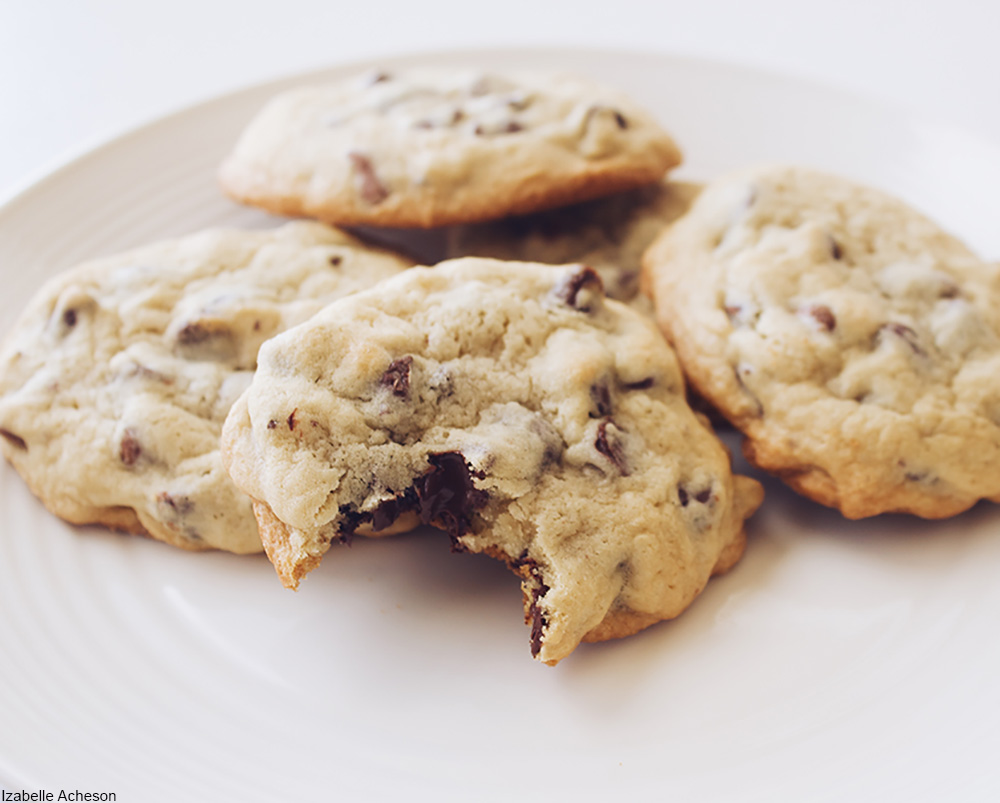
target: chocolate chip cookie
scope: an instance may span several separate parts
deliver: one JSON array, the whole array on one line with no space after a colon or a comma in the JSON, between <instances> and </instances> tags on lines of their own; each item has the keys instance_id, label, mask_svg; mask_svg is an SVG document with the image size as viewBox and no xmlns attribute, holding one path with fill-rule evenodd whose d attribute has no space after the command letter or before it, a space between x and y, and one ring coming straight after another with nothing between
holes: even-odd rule
<instances>
[{"instance_id":1,"label":"chocolate chip cookie","mask_svg":"<svg viewBox=\"0 0 1000 803\"><path fill-rule=\"evenodd\" d=\"M666 225L685 213L700 189L699 184L667 181L649 185L624 193L532 215L514 217L487 223L455 227L448 231L448 252L451 257L477 256L552 264L582 263L594 268L601 277L608 297L635 304L645 311L649 309L647 299L638 293L642 254Z\"/></svg>"},{"instance_id":2,"label":"chocolate chip cookie","mask_svg":"<svg viewBox=\"0 0 1000 803\"><path fill-rule=\"evenodd\" d=\"M238 486L253 497L266 551L286 586L295 587L336 541L429 523L448 531L455 548L498 557L521 577L533 655L553 665L581 642L625 636L683 611L714 575L736 563L744 548L744 521L761 502L762 490L753 479L732 475L728 453L705 422L685 403L684 382L674 355L650 319L605 296L598 274L585 266L553 266L469 258L411 270L369 291L335 302L305 324L276 337L262 347L254 381L233 407L223 431L223 460Z\"/></svg>"},{"instance_id":3,"label":"chocolate chip cookie","mask_svg":"<svg viewBox=\"0 0 1000 803\"><path fill-rule=\"evenodd\" d=\"M0 449L50 511L74 524L96 523L153 537L187 549L217 548L239 553L259 552L261 545L249 500L234 487L220 464L218 441L222 423L232 403L250 382L261 342L291 325L302 322L329 301L402 271L409 264L390 254L373 251L347 235L321 224L302 222L268 232L211 231L90 262L52 278L34 297L0 350Z\"/></svg>"},{"instance_id":4,"label":"chocolate chip cookie","mask_svg":"<svg viewBox=\"0 0 1000 803\"><path fill-rule=\"evenodd\" d=\"M223 188L234 199L281 214L310 216L338 224L423 228L499 218L577 202L657 181L682 158L676 146L651 115L619 92L581 79L543 74L494 75L479 72L427 69L370 73L327 85L294 89L275 98L253 119L219 172Z\"/></svg>"},{"instance_id":5,"label":"chocolate chip cookie","mask_svg":"<svg viewBox=\"0 0 1000 803\"><path fill-rule=\"evenodd\" d=\"M746 434L745 453L753 463L779 476L797 491L854 519L894 510L931 518L954 515L984 498L1000 502L1000 272L932 221L894 197L841 178L802 168L764 167L740 172L709 184L686 215L670 227L645 255L644 280L653 291L659 322L674 345L693 386Z\"/></svg>"}]
</instances>

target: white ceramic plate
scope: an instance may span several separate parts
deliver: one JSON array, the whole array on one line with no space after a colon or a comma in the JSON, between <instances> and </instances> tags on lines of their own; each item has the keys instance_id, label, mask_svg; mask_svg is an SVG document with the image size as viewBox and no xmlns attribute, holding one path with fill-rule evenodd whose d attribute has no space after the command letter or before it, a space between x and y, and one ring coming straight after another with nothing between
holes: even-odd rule
<instances>
[{"instance_id":1,"label":"white ceramic plate","mask_svg":"<svg viewBox=\"0 0 1000 803\"><path fill-rule=\"evenodd\" d=\"M768 482L768 499L752 522L749 552L735 571L719 580L679 619L620 642L583 646L555 669L531 661L516 577L488 558L450 554L445 536L410 535L335 550L295 595L281 587L266 559L186 553L146 540L64 525L47 514L6 464L0 471L0 775L3 788L115 792L119 801L520 800L995 800L1000 784L996 761L1000 699L1000 509L985 504L951 521L931 523L900 516L851 523ZM621 85L658 113L686 149L685 177L702 179L757 159L803 162L852 175L899 193L943 222L985 254L1000 258L996 189L1000 184L1000 149L966 134L912 119L824 88L710 63L625 53L505 51L401 59L389 65L420 62L565 68ZM0 209L0 324L5 329L45 277L79 260L212 225L272 226L274 219L230 204L217 192L213 170L249 116L287 81L231 95L169 117L112 142L59 170ZM342 75L346 67L300 81Z\"/></svg>"}]
</instances>

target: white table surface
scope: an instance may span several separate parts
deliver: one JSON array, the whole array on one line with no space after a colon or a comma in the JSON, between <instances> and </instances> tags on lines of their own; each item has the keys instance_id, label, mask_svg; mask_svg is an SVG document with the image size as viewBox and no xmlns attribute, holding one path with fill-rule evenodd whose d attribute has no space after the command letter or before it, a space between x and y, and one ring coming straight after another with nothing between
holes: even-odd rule
<instances>
[{"instance_id":1,"label":"white table surface","mask_svg":"<svg viewBox=\"0 0 1000 803\"><path fill-rule=\"evenodd\" d=\"M141 0L0 0L0 200L9 196L67 158L118 133L177 108L261 80L377 55L489 46L572 46L636 49L718 59L805 78L873 97L1000 140L1000 4L995 0L842 0L835 4L796 0L703 0L686 4L655 0L555 0L506 0L488 5L464 0L434 0L352 3L311 0L179 0L153 3Z\"/></svg>"}]
</instances>

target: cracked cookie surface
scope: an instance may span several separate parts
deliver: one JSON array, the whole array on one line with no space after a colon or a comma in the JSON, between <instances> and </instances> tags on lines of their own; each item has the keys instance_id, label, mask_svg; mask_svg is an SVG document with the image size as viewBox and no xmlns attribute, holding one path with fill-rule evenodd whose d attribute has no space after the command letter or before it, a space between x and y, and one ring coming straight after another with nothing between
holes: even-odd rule
<instances>
[{"instance_id":1,"label":"cracked cookie surface","mask_svg":"<svg viewBox=\"0 0 1000 803\"><path fill-rule=\"evenodd\" d=\"M651 115L616 90L572 77L528 73L509 76L470 71L425 69L370 73L327 85L295 89L277 96L252 120L220 170L221 185L234 199L282 214L311 216L337 224L423 228L504 217L580 201L657 181L682 158L676 146Z\"/></svg>"},{"instance_id":2,"label":"cracked cookie surface","mask_svg":"<svg viewBox=\"0 0 1000 803\"><path fill-rule=\"evenodd\" d=\"M222 467L217 444L229 407L250 382L261 342L287 327L301 322L329 301L402 271L410 264L391 254L371 250L347 235L318 223L292 223L273 231L210 231L89 262L52 278L32 300L0 349L0 449L50 511L74 524L100 524L153 537L187 549L217 548L239 553L260 551L261 545L249 500L234 487Z\"/></svg>"},{"instance_id":3,"label":"cracked cookie surface","mask_svg":"<svg viewBox=\"0 0 1000 803\"><path fill-rule=\"evenodd\" d=\"M853 518L897 510L934 518L956 514L983 498L1000 501L1000 272L920 213L893 197L841 178L802 168L761 166L710 183L685 217L676 222L646 253L643 279L654 294L659 322L673 344L694 387L747 435L744 450L751 462L781 477L794 489Z\"/></svg>"},{"instance_id":4,"label":"cracked cookie surface","mask_svg":"<svg viewBox=\"0 0 1000 803\"><path fill-rule=\"evenodd\" d=\"M264 344L254 382L234 406L223 431L223 458L237 485L254 498L266 550L285 584L294 588L336 540L347 540L356 532L383 532L429 522L448 531L455 547L499 558L521 576L533 655L555 664L582 641L622 637L685 610L711 577L739 560L744 544L744 520L760 503L762 490L753 479L732 475L728 453L705 422L685 403L683 378L673 354L651 320L614 301L606 300L597 273L582 266L560 267L469 258L412 270L369 291L334 303L308 322Z\"/></svg>"}]
</instances>

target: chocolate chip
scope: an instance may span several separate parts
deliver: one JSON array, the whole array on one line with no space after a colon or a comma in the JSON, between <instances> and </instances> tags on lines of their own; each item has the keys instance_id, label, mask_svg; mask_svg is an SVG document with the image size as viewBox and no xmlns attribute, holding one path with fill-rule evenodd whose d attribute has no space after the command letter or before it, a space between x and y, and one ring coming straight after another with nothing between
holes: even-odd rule
<instances>
[{"instance_id":1,"label":"chocolate chip","mask_svg":"<svg viewBox=\"0 0 1000 803\"><path fill-rule=\"evenodd\" d=\"M619 110L612 107L599 105L590 107L587 112L585 119L585 124L589 124L594 117L600 114L607 114L612 118L619 129L624 130L628 128L629 124L627 119Z\"/></svg>"},{"instance_id":2,"label":"chocolate chip","mask_svg":"<svg viewBox=\"0 0 1000 803\"><path fill-rule=\"evenodd\" d=\"M651 388L655 383L654 377L647 377L647 378L631 383L627 383L623 384L623 387L628 390L643 390Z\"/></svg>"},{"instance_id":3,"label":"chocolate chip","mask_svg":"<svg viewBox=\"0 0 1000 803\"><path fill-rule=\"evenodd\" d=\"M68 328L73 328L76 324L78 319L76 310L72 309L68 309L64 311L62 318L64 325Z\"/></svg>"},{"instance_id":4,"label":"chocolate chip","mask_svg":"<svg viewBox=\"0 0 1000 803\"><path fill-rule=\"evenodd\" d=\"M828 306L822 305L814 305L807 308L806 312L811 316L827 331L833 331L836 325L836 319L832 311Z\"/></svg>"},{"instance_id":5,"label":"chocolate chip","mask_svg":"<svg viewBox=\"0 0 1000 803\"><path fill-rule=\"evenodd\" d=\"M429 130L452 127L465 120L465 113L459 108L454 108L448 117L427 118L416 121L413 125L414 129ZM481 134L477 127L476 133Z\"/></svg>"},{"instance_id":6,"label":"chocolate chip","mask_svg":"<svg viewBox=\"0 0 1000 803\"><path fill-rule=\"evenodd\" d=\"M210 329L199 322L194 322L186 325L178 331L176 338L178 343L185 346L199 344L216 335L216 332Z\"/></svg>"},{"instance_id":7,"label":"chocolate chip","mask_svg":"<svg viewBox=\"0 0 1000 803\"><path fill-rule=\"evenodd\" d=\"M521 132L524 127L516 121L511 120L491 125L477 124L474 129L474 134L478 136L490 136Z\"/></svg>"},{"instance_id":8,"label":"chocolate chip","mask_svg":"<svg viewBox=\"0 0 1000 803\"><path fill-rule=\"evenodd\" d=\"M413 360L413 356L406 356L392 361L379 381L381 385L389 388L394 396L401 398L407 398L409 394L411 367Z\"/></svg>"},{"instance_id":9,"label":"chocolate chip","mask_svg":"<svg viewBox=\"0 0 1000 803\"><path fill-rule=\"evenodd\" d=\"M270 419L267 424L267 428L268 430L272 430L276 428L278 423L276 419Z\"/></svg>"},{"instance_id":10,"label":"chocolate chip","mask_svg":"<svg viewBox=\"0 0 1000 803\"><path fill-rule=\"evenodd\" d=\"M602 294L604 290L602 280L595 270L588 266L581 265L578 270L564 278L555 289L557 296L569 306L584 312L589 312L591 308L588 299L589 294L582 291L588 290L593 293ZM584 298L580 297L582 292Z\"/></svg>"},{"instance_id":11,"label":"chocolate chip","mask_svg":"<svg viewBox=\"0 0 1000 803\"><path fill-rule=\"evenodd\" d=\"M885 324L878 330L878 334L887 331L903 340L911 349L916 354L920 356L927 356L926 351L920 346L919 337L914 329L904 324L895 322Z\"/></svg>"},{"instance_id":12,"label":"chocolate chip","mask_svg":"<svg viewBox=\"0 0 1000 803\"><path fill-rule=\"evenodd\" d=\"M363 200L372 205L377 205L386 199L389 193L377 176L371 161L369 157L361 153L353 151L348 153L348 157L356 173L359 183L359 192Z\"/></svg>"},{"instance_id":13,"label":"chocolate chip","mask_svg":"<svg viewBox=\"0 0 1000 803\"><path fill-rule=\"evenodd\" d=\"M419 516L423 523L439 522L452 538L457 540L470 526L472 512L485 504L488 498L487 493L474 487L473 476L463 455L457 451L428 455L431 469L418 479L414 486L419 503Z\"/></svg>"},{"instance_id":14,"label":"chocolate chip","mask_svg":"<svg viewBox=\"0 0 1000 803\"><path fill-rule=\"evenodd\" d=\"M595 448L612 462L622 475L627 477L630 473L621 441L616 435L614 431L608 432L609 425L614 426L613 420L609 418L599 423L597 437L595 441Z\"/></svg>"},{"instance_id":15,"label":"chocolate chip","mask_svg":"<svg viewBox=\"0 0 1000 803\"><path fill-rule=\"evenodd\" d=\"M296 424L296 418L297 408L294 408L287 418L287 426L290 431L294 431Z\"/></svg>"},{"instance_id":16,"label":"chocolate chip","mask_svg":"<svg viewBox=\"0 0 1000 803\"><path fill-rule=\"evenodd\" d=\"M682 507L687 507L692 499L701 504L708 504L712 499L712 486L710 485L698 491L691 491L686 485L677 485L678 498Z\"/></svg>"},{"instance_id":17,"label":"chocolate chip","mask_svg":"<svg viewBox=\"0 0 1000 803\"><path fill-rule=\"evenodd\" d=\"M157 502L166 506L172 511L179 515L184 515L190 512L195 504L186 496L175 497L167 492L160 492L156 498Z\"/></svg>"},{"instance_id":18,"label":"chocolate chip","mask_svg":"<svg viewBox=\"0 0 1000 803\"><path fill-rule=\"evenodd\" d=\"M960 288L956 283L950 282L945 282L939 292L939 297L943 299L952 299L957 298L960 294Z\"/></svg>"},{"instance_id":19,"label":"chocolate chip","mask_svg":"<svg viewBox=\"0 0 1000 803\"><path fill-rule=\"evenodd\" d=\"M831 236L828 235L828 242L831 255L836 260L841 260L843 257L843 250L838 241Z\"/></svg>"},{"instance_id":20,"label":"chocolate chip","mask_svg":"<svg viewBox=\"0 0 1000 803\"><path fill-rule=\"evenodd\" d=\"M334 267L338 267L342 264L343 260L342 256L334 254L329 257L329 264Z\"/></svg>"},{"instance_id":21,"label":"chocolate chip","mask_svg":"<svg viewBox=\"0 0 1000 803\"><path fill-rule=\"evenodd\" d=\"M591 418L602 418L610 416L612 411L610 392L607 382L603 380L600 380L590 387L590 397L596 409L596 415L593 411L589 414Z\"/></svg>"},{"instance_id":22,"label":"chocolate chip","mask_svg":"<svg viewBox=\"0 0 1000 803\"><path fill-rule=\"evenodd\" d=\"M172 385L174 382L174 378L145 366L135 362L125 376L130 377L137 377L154 381L167 385Z\"/></svg>"},{"instance_id":23,"label":"chocolate chip","mask_svg":"<svg viewBox=\"0 0 1000 803\"><path fill-rule=\"evenodd\" d=\"M368 77L368 85L373 85L391 80L392 76L390 73L383 71L375 71Z\"/></svg>"},{"instance_id":24,"label":"chocolate chip","mask_svg":"<svg viewBox=\"0 0 1000 803\"><path fill-rule=\"evenodd\" d=\"M28 447L24 439L9 430L0 427L0 435L12 445L17 448L26 451Z\"/></svg>"},{"instance_id":25,"label":"chocolate chip","mask_svg":"<svg viewBox=\"0 0 1000 803\"><path fill-rule=\"evenodd\" d=\"M134 465L142 454L142 450L133 430L129 428L126 428L120 443L119 452L120 459L123 464L130 467Z\"/></svg>"}]
</instances>

